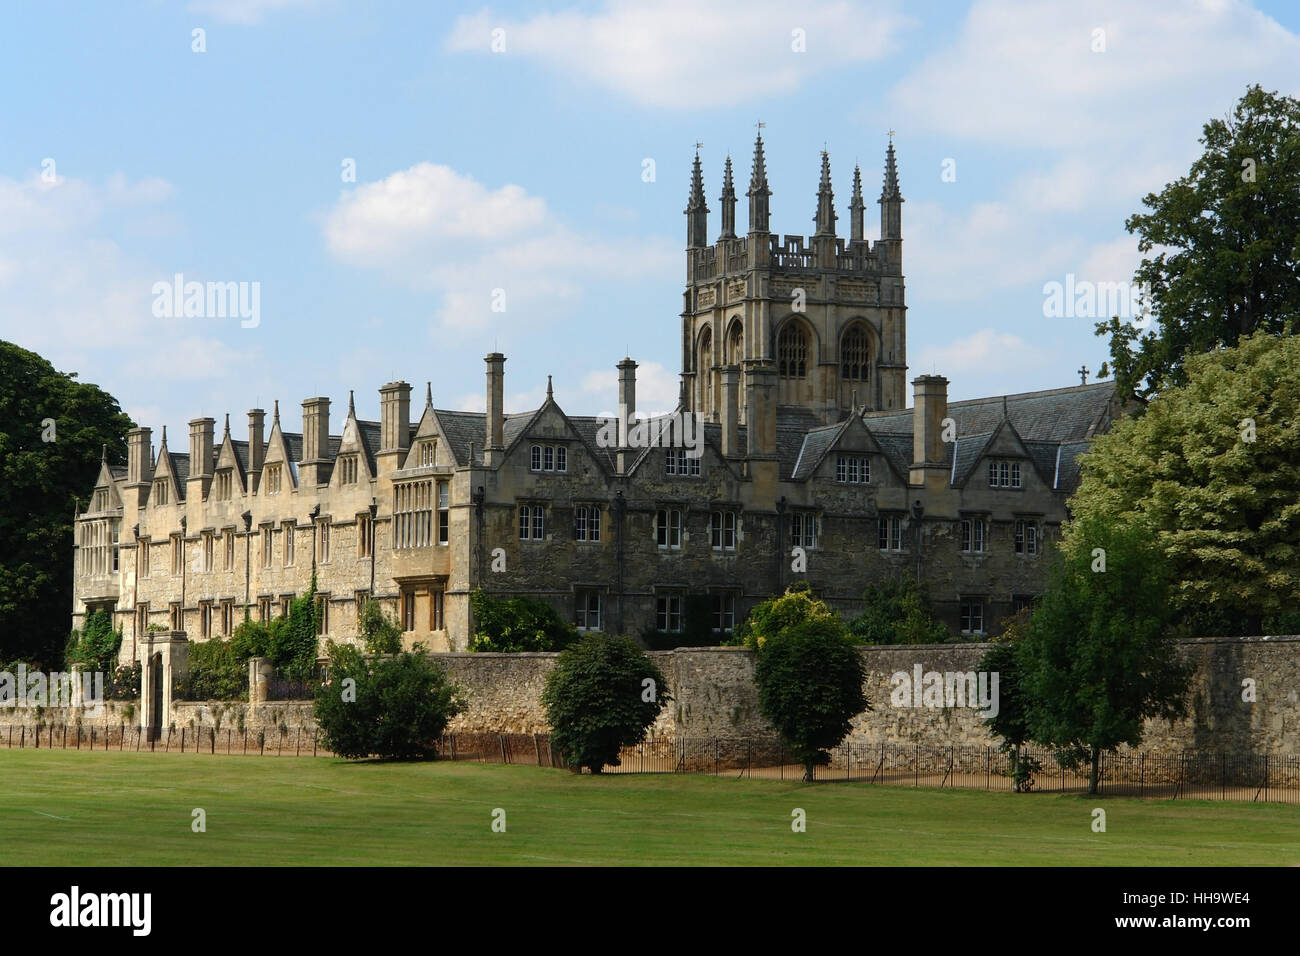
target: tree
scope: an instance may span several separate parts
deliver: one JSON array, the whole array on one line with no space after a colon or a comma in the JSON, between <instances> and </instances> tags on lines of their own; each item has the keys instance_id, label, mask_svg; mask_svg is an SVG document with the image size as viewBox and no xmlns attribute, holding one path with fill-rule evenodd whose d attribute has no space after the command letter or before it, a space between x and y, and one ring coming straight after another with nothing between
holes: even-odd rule
<instances>
[{"instance_id":1,"label":"tree","mask_svg":"<svg viewBox=\"0 0 1300 956\"><path fill-rule=\"evenodd\" d=\"M1167 631L1171 614L1168 601L1172 577L1169 563L1150 530L1139 521L1125 522L1090 516L1070 521L1062 541L1062 556L1051 569L1048 587L1026 628L1017 661L1026 702L1026 721L1033 739L1053 748L1063 766L1090 766L1089 793L1096 793L1101 754L1123 745L1136 746L1141 742L1144 721L1151 717L1178 718L1184 711L1189 671L1178 659Z\"/></svg>"},{"instance_id":2,"label":"tree","mask_svg":"<svg viewBox=\"0 0 1300 956\"><path fill-rule=\"evenodd\" d=\"M469 650L481 652L534 652L562 650L576 639L577 629L563 620L553 606L546 601L525 597L496 599L479 589L471 593L470 600L475 626Z\"/></svg>"},{"instance_id":3,"label":"tree","mask_svg":"<svg viewBox=\"0 0 1300 956\"><path fill-rule=\"evenodd\" d=\"M828 749L839 744L850 731L853 716L872 708L862 688L866 675L861 656L838 617L815 616L785 624L779 631L765 637L756 651L755 674L761 714L773 725L804 768L804 782L812 782L814 765L829 763Z\"/></svg>"},{"instance_id":4,"label":"tree","mask_svg":"<svg viewBox=\"0 0 1300 956\"><path fill-rule=\"evenodd\" d=\"M1140 519L1151 529L1171 561L1175 583L1170 598L1177 613L1175 622L1183 633L1260 633L1261 629L1292 624L1300 604L1300 512L1295 508L1296 488L1300 486L1300 337L1275 338L1262 332L1243 339L1238 346L1188 358L1186 385L1164 391L1140 418L1119 421L1108 433L1096 437L1082 460L1081 481L1069 504L1074 515L1123 522Z\"/></svg>"},{"instance_id":5,"label":"tree","mask_svg":"<svg viewBox=\"0 0 1300 956\"><path fill-rule=\"evenodd\" d=\"M1027 608L1006 620L1006 628L983 657L980 666L980 672L998 675L997 712L983 721L991 732L1001 738L1000 751L1010 754L1015 792L1026 791L1031 785L1032 775L1040 769L1039 762L1022 754L1023 745L1031 739L1023 669L1021 662L1023 636L1033 613Z\"/></svg>"},{"instance_id":6,"label":"tree","mask_svg":"<svg viewBox=\"0 0 1300 956\"><path fill-rule=\"evenodd\" d=\"M1125 223L1129 232L1138 234L1143 260L1135 274L1136 282L1148 285L1159 327L1143 333L1115 318L1097 325L1097 335L1110 335L1111 361L1119 387L1126 394L1145 394L1185 382L1185 355L1237 344L1238 337L1260 331L1273 335L1290 334L1287 326L1300 318L1300 100L1265 92L1257 85L1250 87L1229 117L1206 122L1200 141L1206 149L1184 176L1142 200L1149 212L1134 214Z\"/></svg>"},{"instance_id":7,"label":"tree","mask_svg":"<svg viewBox=\"0 0 1300 956\"><path fill-rule=\"evenodd\" d=\"M232 651L238 660L246 662L253 657L270 657L272 652L272 635L269 625L247 618L233 630L230 643Z\"/></svg>"},{"instance_id":8,"label":"tree","mask_svg":"<svg viewBox=\"0 0 1300 956\"><path fill-rule=\"evenodd\" d=\"M864 595L865 607L863 613L848 623L849 631L864 644L911 644L942 643L952 640L949 631L935 616L925 592L913 577L904 574L868 587Z\"/></svg>"},{"instance_id":9,"label":"tree","mask_svg":"<svg viewBox=\"0 0 1300 956\"><path fill-rule=\"evenodd\" d=\"M60 373L41 356L0 340L0 659L29 659L57 668L67 635L67 610L73 606L72 570L74 507L88 497L99 469L105 444L112 462L125 456L125 434L133 426L114 398L96 386L76 381L75 373Z\"/></svg>"},{"instance_id":10,"label":"tree","mask_svg":"<svg viewBox=\"0 0 1300 956\"><path fill-rule=\"evenodd\" d=\"M373 654L394 654L401 651L402 637L401 628L395 620L383 612L377 601L369 597L364 603L361 614L360 629L367 652Z\"/></svg>"},{"instance_id":11,"label":"tree","mask_svg":"<svg viewBox=\"0 0 1300 956\"><path fill-rule=\"evenodd\" d=\"M667 683L660 669L630 638L599 633L590 633L561 652L553 670L547 677L542 697L551 731L551 743L561 753L571 769L589 768L593 774L600 774L604 766L619 766L622 748L640 743L668 700Z\"/></svg>"},{"instance_id":12,"label":"tree","mask_svg":"<svg viewBox=\"0 0 1300 956\"><path fill-rule=\"evenodd\" d=\"M93 671L112 673L123 636L121 632L113 630L111 617L107 611L98 610L85 617L82 629L72 631L65 650L65 662L68 666L79 664Z\"/></svg>"},{"instance_id":13,"label":"tree","mask_svg":"<svg viewBox=\"0 0 1300 956\"><path fill-rule=\"evenodd\" d=\"M313 674L318 654L318 613L315 599L317 584L316 577L313 573L309 590L306 594L291 601L288 614L273 620L270 627L270 654L274 667L286 676L295 680L306 680Z\"/></svg>"},{"instance_id":14,"label":"tree","mask_svg":"<svg viewBox=\"0 0 1300 956\"><path fill-rule=\"evenodd\" d=\"M352 645L329 644L330 679L317 689L313 712L327 747L335 754L352 760L373 756L395 759L429 758L436 755L437 745L452 717L464 710L459 688L450 682L441 666L425 653L407 652L384 658L368 658Z\"/></svg>"},{"instance_id":15,"label":"tree","mask_svg":"<svg viewBox=\"0 0 1300 956\"><path fill-rule=\"evenodd\" d=\"M745 646L756 652L771 638L790 626L806 621L824 619L838 621L840 616L823 601L813 596L807 582L800 582L790 586L783 595L769 599L755 606L737 629L730 643L737 646Z\"/></svg>"}]
</instances>

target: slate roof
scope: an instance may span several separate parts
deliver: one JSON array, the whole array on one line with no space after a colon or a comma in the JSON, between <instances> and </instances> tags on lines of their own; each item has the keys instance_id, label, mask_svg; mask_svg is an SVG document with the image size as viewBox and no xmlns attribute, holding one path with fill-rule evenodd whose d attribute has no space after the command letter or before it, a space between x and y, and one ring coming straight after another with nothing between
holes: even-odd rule
<instances>
[{"instance_id":1,"label":"slate roof","mask_svg":"<svg viewBox=\"0 0 1300 956\"><path fill-rule=\"evenodd\" d=\"M1082 440L1109 425L1110 405L1115 395L1114 382L1108 381L1058 389L1005 395L1007 417L1022 439L1061 442ZM958 436L989 434L996 430L1003 417L1003 395L948 403L947 413L956 423ZM911 409L895 412L868 412L863 417L873 434L888 432L911 435L913 429Z\"/></svg>"}]
</instances>

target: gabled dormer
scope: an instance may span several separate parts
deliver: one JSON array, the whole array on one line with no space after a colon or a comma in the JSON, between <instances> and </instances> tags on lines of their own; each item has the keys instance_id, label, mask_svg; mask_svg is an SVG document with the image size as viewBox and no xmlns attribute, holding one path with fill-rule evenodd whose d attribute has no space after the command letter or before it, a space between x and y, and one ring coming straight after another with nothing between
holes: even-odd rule
<instances>
[{"instance_id":1,"label":"gabled dormer","mask_svg":"<svg viewBox=\"0 0 1300 956\"><path fill-rule=\"evenodd\" d=\"M356 418L352 392L350 392L348 412L335 454L335 465L329 482L336 488L355 486L369 483L375 476L366 445L362 436L360 424Z\"/></svg>"},{"instance_id":2,"label":"gabled dormer","mask_svg":"<svg viewBox=\"0 0 1300 956\"><path fill-rule=\"evenodd\" d=\"M265 459L258 494L270 496L292 493L297 490L297 473L296 464L291 455L290 445L281 428L277 399L274 405L272 428L267 442Z\"/></svg>"},{"instance_id":3,"label":"gabled dormer","mask_svg":"<svg viewBox=\"0 0 1300 956\"><path fill-rule=\"evenodd\" d=\"M164 425L160 445L153 472L152 484L149 494L149 503L151 507L163 507L184 502L185 476L178 474L176 462L167 445L167 433Z\"/></svg>"},{"instance_id":4,"label":"gabled dormer","mask_svg":"<svg viewBox=\"0 0 1300 956\"><path fill-rule=\"evenodd\" d=\"M995 491L1020 491L1026 488L1052 489L1053 476L1041 474L1034 456L1009 419L1005 417L991 434L957 439L954 443L954 458L952 474L952 486Z\"/></svg>"},{"instance_id":5,"label":"gabled dormer","mask_svg":"<svg viewBox=\"0 0 1300 956\"><path fill-rule=\"evenodd\" d=\"M407 469L440 466L452 466L460 464L451 443L446 440L444 426L439 413L432 407L431 383L426 383L426 404L419 421L410 440L410 446L401 467Z\"/></svg>"},{"instance_id":6,"label":"gabled dormer","mask_svg":"<svg viewBox=\"0 0 1300 956\"><path fill-rule=\"evenodd\" d=\"M230 433L229 417L227 413L223 437L216 454L216 461L213 482L209 490L209 497L214 500L221 501L237 500L243 497L247 488L247 475Z\"/></svg>"}]
</instances>

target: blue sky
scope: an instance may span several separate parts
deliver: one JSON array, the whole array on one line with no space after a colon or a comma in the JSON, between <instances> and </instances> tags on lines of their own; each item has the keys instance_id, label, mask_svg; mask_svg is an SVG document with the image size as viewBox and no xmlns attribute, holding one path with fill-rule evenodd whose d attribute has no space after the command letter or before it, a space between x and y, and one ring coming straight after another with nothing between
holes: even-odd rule
<instances>
[{"instance_id":1,"label":"blue sky","mask_svg":"<svg viewBox=\"0 0 1300 956\"><path fill-rule=\"evenodd\" d=\"M1250 83L1300 94L1300 15L1287 3L1086 2L856 3L843 0L482 5L280 0L10 5L0 33L0 335L109 390L140 423L184 437L190 417L228 413L242 436L247 408L280 400L286 428L297 429L304 397L331 396L336 429L352 388L362 417L378 418L377 386L398 377L414 383L417 408L428 379L439 407L482 408L484 353L505 351L507 410L535 407L553 373L557 401L574 414L614 408L614 364L627 352L641 363L639 389L645 410L667 410L676 399L688 176L695 141L702 141L712 236L718 232L723 157L730 151L743 194L757 119L764 121L775 232L810 234L821 148L829 150L842 235L846 230L853 163L861 163L872 239L887 131L894 128L900 167L911 374L943 373L955 398L1075 384L1080 363L1095 370L1108 355L1089 318L1044 318L1045 282L1129 280L1139 255L1122 225L1144 195L1188 170L1203 122L1226 113ZM153 284L179 273L188 281L259 282L260 319L155 317ZM505 312L493 310L493 289L505 290Z\"/></svg>"}]
</instances>

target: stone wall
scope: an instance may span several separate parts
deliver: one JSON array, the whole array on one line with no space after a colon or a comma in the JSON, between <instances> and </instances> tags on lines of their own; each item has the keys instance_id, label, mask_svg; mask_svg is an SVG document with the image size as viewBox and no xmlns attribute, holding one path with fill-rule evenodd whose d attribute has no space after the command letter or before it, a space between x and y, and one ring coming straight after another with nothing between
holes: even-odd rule
<instances>
[{"instance_id":1,"label":"stone wall","mask_svg":"<svg viewBox=\"0 0 1300 956\"><path fill-rule=\"evenodd\" d=\"M1179 654L1194 665L1187 718L1172 723L1162 720L1149 721L1141 750L1169 754L1194 750L1263 754L1300 753L1300 636L1187 639L1179 642ZM867 674L866 691L874 709L856 718L848 742L855 747L903 746L984 748L998 744L986 731L977 708L894 707L891 702L891 675L900 672L975 672L988 644L863 647ZM651 652L668 681L669 704L650 732L652 737L715 738L725 745L774 735L759 715L751 654L743 649L710 647ZM465 692L467 710L452 721L451 732L544 733L548 729L540 700L545 678L555 663L556 654L443 653L435 655ZM310 702L272 701L258 704L175 702L170 715L175 727L239 728L241 715L248 731L314 730ZM68 708L46 708L41 715L26 709L0 709L0 726L75 724L83 712ZM123 702L107 702L96 726L138 723L138 713L128 720ZM1243 681L1254 680L1254 702L1243 701Z\"/></svg>"}]
</instances>

